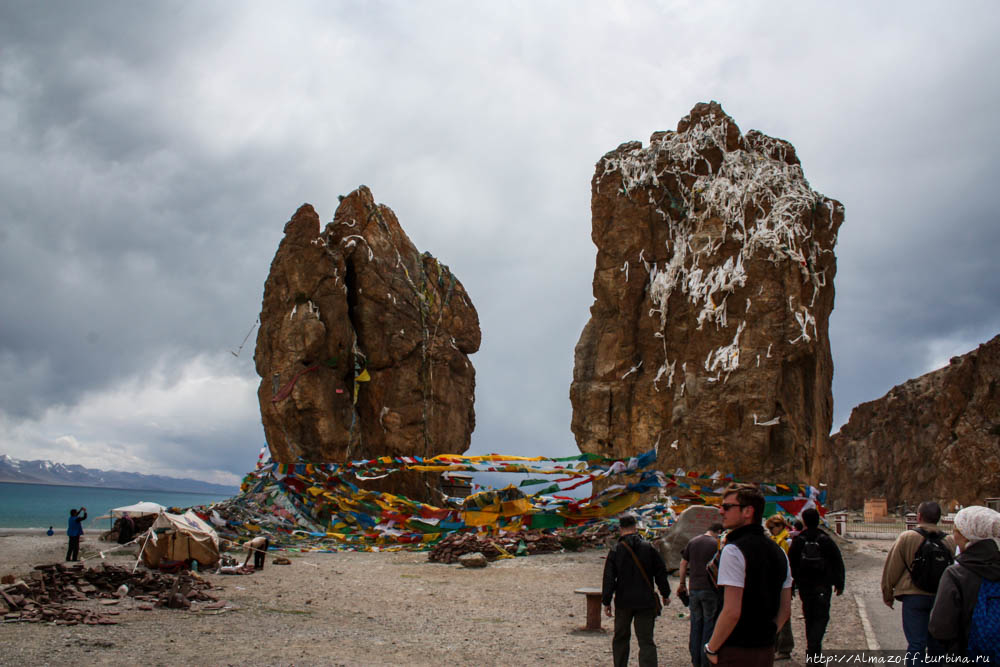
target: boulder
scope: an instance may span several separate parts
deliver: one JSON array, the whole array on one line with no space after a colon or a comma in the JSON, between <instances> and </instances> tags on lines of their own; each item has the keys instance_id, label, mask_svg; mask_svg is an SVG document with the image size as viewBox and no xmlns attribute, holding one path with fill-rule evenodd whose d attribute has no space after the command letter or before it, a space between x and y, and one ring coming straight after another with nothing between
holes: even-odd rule
<instances>
[{"instance_id":1,"label":"boulder","mask_svg":"<svg viewBox=\"0 0 1000 667\"><path fill-rule=\"evenodd\" d=\"M647 147L636 141L623 144L599 160L592 182L592 238L597 248L591 316L577 343L571 389L572 429L581 452L623 458L657 447L659 468L731 473L742 479L764 481L811 481L817 476L832 423L832 370L827 321L834 305L835 244L844 213L843 205L810 189L792 144L754 131L743 134L718 103L698 103L673 131L654 132Z\"/></svg>"},{"instance_id":2,"label":"boulder","mask_svg":"<svg viewBox=\"0 0 1000 667\"><path fill-rule=\"evenodd\" d=\"M1000 339L999 335L965 355L953 357L947 366L898 385L882 397L855 407L847 423L832 437L826 475L833 507L861 508L866 497L885 497L890 507L901 504L914 506L925 500L954 501L964 505L983 504L986 498L1000 496Z\"/></svg>"},{"instance_id":3,"label":"boulder","mask_svg":"<svg viewBox=\"0 0 1000 667\"><path fill-rule=\"evenodd\" d=\"M266 439L274 461L340 462L377 456L427 456L445 452L462 453L468 448L475 422L474 401L475 371L467 356L478 350L481 338L477 312L461 283L446 265L427 253L421 254L407 236L390 208L375 203L370 190L363 186L342 199L332 221L321 231L319 216L309 204L302 205L286 225L265 286L255 354L256 369L261 378L258 395ZM382 487L417 497L426 496L426 481L413 474L391 478Z\"/></svg>"},{"instance_id":4,"label":"boulder","mask_svg":"<svg viewBox=\"0 0 1000 667\"><path fill-rule=\"evenodd\" d=\"M488 561L484 554L480 552L464 554L458 557L458 561L463 567L470 568L483 568L488 565Z\"/></svg>"},{"instance_id":5,"label":"boulder","mask_svg":"<svg viewBox=\"0 0 1000 667\"><path fill-rule=\"evenodd\" d=\"M721 522L719 508L710 506L690 506L684 510L664 537L656 541L656 545L669 571L679 569L681 560L681 552L691 539L706 532L712 524Z\"/></svg>"}]
</instances>

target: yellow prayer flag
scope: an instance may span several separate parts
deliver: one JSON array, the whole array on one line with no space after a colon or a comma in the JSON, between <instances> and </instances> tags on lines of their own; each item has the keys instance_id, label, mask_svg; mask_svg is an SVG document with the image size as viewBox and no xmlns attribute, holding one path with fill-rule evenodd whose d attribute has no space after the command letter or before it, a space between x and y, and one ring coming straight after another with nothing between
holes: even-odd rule
<instances>
[{"instance_id":1,"label":"yellow prayer flag","mask_svg":"<svg viewBox=\"0 0 1000 667\"><path fill-rule=\"evenodd\" d=\"M514 500L501 502L501 515L506 517L527 514L532 508L531 502L524 498Z\"/></svg>"},{"instance_id":2,"label":"yellow prayer flag","mask_svg":"<svg viewBox=\"0 0 1000 667\"><path fill-rule=\"evenodd\" d=\"M462 512L464 521L467 526L495 526L500 516L498 512L469 511Z\"/></svg>"}]
</instances>

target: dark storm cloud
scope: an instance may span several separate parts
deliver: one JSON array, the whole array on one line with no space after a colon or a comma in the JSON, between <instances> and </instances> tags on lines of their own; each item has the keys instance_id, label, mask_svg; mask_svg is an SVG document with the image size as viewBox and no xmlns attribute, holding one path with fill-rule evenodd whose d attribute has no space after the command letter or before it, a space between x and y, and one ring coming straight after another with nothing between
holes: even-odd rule
<instances>
[{"instance_id":1,"label":"dark storm cloud","mask_svg":"<svg viewBox=\"0 0 1000 667\"><path fill-rule=\"evenodd\" d=\"M477 356L477 425L471 451L560 455L574 452L568 396L575 345L589 314L595 248L590 240L590 181L597 159L620 143L671 128L697 102L718 99L745 131L754 128L792 141L814 188L845 203L847 215L838 246L837 304L831 323L838 423L852 408L1000 331L995 253L999 241L992 190L998 165L993 119L1000 93L993 71L998 11L990 4L968 4L944 17L933 3L899 3L847 10L792 3L760 9L711 4L607 3L469 5L458 3L272 5L268 3L5 3L0 10L0 434L17 458L49 458L109 468L113 460L139 471L236 476L251 466L263 441L254 391L253 335L238 359L232 355L259 312L262 287L285 220L305 201L329 222L341 195L364 183L394 211L418 248L441 258L463 282L480 313L484 342Z\"/></svg>"}]
</instances>

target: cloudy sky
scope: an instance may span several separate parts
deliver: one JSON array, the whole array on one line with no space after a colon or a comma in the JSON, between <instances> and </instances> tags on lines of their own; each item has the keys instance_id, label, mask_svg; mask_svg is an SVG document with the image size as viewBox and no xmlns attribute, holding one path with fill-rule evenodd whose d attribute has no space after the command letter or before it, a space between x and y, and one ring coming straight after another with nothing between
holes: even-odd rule
<instances>
[{"instance_id":1,"label":"cloudy sky","mask_svg":"<svg viewBox=\"0 0 1000 667\"><path fill-rule=\"evenodd\" d=\"M472 453L575 454L568 396L575 344L588 317L595 250L590 239L590 181L597 159L621 143L673 128L697 101L718 100L744 131L754 128L794 143L812 188L846 205L838 247L837 305L831 321L836 430L855 406L1000 334L997 206L1000 6L993 2L780 3L551 1L507 2L45 2L10 0L0 4L0 454L233 483L252 466L263 443L252 358L254 336L234 355L259 313L264 282L285 221L305 201L330 221L340 196L363 184L395 211L415 245L446 262L467 288L480 314L484 344L473 360L477 370L477 421Z\"/></svg>"}]
</instances>

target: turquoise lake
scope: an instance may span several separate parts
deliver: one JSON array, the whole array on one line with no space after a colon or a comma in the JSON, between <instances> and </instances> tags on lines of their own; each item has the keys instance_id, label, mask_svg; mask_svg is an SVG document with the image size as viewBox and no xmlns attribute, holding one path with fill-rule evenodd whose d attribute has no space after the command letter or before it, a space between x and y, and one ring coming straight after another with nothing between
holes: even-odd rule
<instances>
[{"instance_id":1,"label":"turquoise lake","mask_svg":"<svg viewBox=\"0 0 1000 667\"><path fill-rule=\"evenodd\" d=\"M155 502L168 507L186 508L225 500L231 496L146 490L130 490L69 486L8 483L0 483L0 528L38 528L45 529L52 525L57 534L65 534L70 509L86 506L88 518L84 525L85 529L108 531L110 524L108 519L98 519L114 508L134 504L141 501Z\"/></svg>"}]
</instances>

